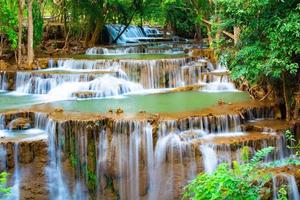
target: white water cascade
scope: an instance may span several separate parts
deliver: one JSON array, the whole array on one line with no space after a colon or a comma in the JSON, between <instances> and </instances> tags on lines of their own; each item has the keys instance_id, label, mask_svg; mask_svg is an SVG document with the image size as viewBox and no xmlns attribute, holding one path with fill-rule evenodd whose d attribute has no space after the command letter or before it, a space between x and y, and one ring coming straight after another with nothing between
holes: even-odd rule
<instances>
[{"instance_id":1,"label":"white water cascade","mask_svg":"<svg viewBox=\"0 0 300 200\"><path fill-rule=\"evenodd\" d=\"M96 47L88 48L86 51L86 55L117 55L133 53L145 53L144 50L146 49L144 49L139 46L132 46L128 47L122 47L114 48Z\"/></svg>"},{"instance_id":2,"label":"white water cascade","mask_svg":"<svg viewBox=\"0 0 300 200\"><path fill-rule=\"evenodd\" d=\"M56 128L57 124L53 121L48 121L46 129L49 135L49 164L46 169L46 175L47 173L49 191L50 195L50 199L55 199L59 200L70 199L70 194L68 190L65 185L66 185L62 172L61 165L61 152L60 148L61 148L60 142L61 141L56 138Z\"/></svg>"},{"instance_id":3,"label":"white water cascade","mask_svg":"<svg viewBox=\"0 0 300 200\"><path fill-rule=\"evenodd\" d=\"M117 43L137 43L144 40L145 41L150 40L154 38L162 36L162 34L159 30L155 28L145 27L141 28L138 26L129 25L122 35L118 38ZM125 27L124 25L116 24L109 24L105 26L111 38L110 41L111 42L116 39L121 32L122 32Z\"/></svg>"},{"instance_id":4,"label":"white water cascade","mask_svg":"<svg viewBox=\"0 0 300 200\"><path fill-rule=\"evenodd\" d=\"M60 59L56 61L51 60L50 68L46 70L40 70L32 72L17 72L16 77L16 91L20 93L33 94L47 94L56 99L66 99L71 97L84 98L103 97L116 96L131 93L144 93L148 89L156 89L156 91L163 89L194 85L198 85L201 91L211 92L230 91L236 91L234 84L230 80L228 72L223 68L219 66L215 68L209 61L201 59L193 61L189 58L178 58L174 59L144 60L133 60L129 59L119 60L90 60L68 59Z\"/></svg>"},{"instance_id":5,"label":"white water cascade","mask_svg":"<svg viewBox=\"0 0 300 200\"><path fill-rule=\"evenodd\" d=\"M218 163L217 155L215 151L212 146L208 145L200 145L200 151L201 151L203 155L203 159L204 167L205 172L210 174L216 170Z\"/></svg>"},{"instance_id":6,"label":"white water cascade","mask_svg":"<svg viewBox=\"0 0 300 200\"><path fill-rule=\"evenodd\" d=\"M25 93L40 94L49 94L50 96L64 99L67 98L74 97L77 92L89 92L91 95L91 97L101 97L114 96L131 92L141 91L143 87L137 83L134 83L124 79L115 77L108 74L98 76L88 74L84 75L77 74L55 75L51 75L45 78L43 76L35 75L26 72L22 72L17 74L17 83L16 81L17 92Z\"/></svg>"},{"instance_id":7,"label":"white water cascade","mask_svg":"<svg viewBox=\"0 0 300 200\"><path fill-rule=\"evenodd\" d=\"M86 51L86 55L115 55L134 54L183 54L184 52L184 48L182 47L172 47L172 46L164 48L154 47L150 47L142 45L134 45L136 46L120 47L107 48L105 47L96 47L88 48ZM52 66L51 63L52 62L49 62L49 66Z\"/></svg>"},{"instance_id":8,"label":"white water cascade","mask_svg":"<svg viewBox=\"0 0 300 200\"><path fill-rule=\"evenodd\" d=\"M5 199L8 200L19 200L20 198L20 190L21 174L19 164L19 144L17 141L14 145L14 169L13 180L13 184L11 192L7 198Z\"/></svg>"},{"instance_id":9,"label":"white water cascade","mask_svg":"<svg viewBox=\"0 0 300 200\"><path fill-rule=\"evenodd\" d=\"M7 90L8 88L8 84L7 73L5 72L1 72L0 70L0 91L3 90Z\"/></svg>"},{"instance_id":10,"label":"white water cascade","mask_svg":"<svg viewBox=\"0 0 300 200\"><path fill-rule=\"evenodd\" d=\"M279 186L284 187L286 190L288 195L288 199L291 200L300 200L300 195L296 181L294 176L289 174L285 174L281 173L282 174L278 174L272 177L273 189L273 199L276 200L278 199Z\"/></svg>"}]
</instances>

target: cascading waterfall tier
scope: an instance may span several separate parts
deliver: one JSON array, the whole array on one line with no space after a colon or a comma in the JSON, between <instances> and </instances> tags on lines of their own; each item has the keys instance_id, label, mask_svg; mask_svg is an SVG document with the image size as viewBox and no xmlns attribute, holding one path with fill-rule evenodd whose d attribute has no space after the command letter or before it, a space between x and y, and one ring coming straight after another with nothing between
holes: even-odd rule
<instances>
[{"instance_id":1,"label":"cascading waterfall tier","mask_svg":"<svg viewBox=\"0 0 300 200\"><path fill-rule=\"evenodd\" d=\"M99 97L114 96L130 92L138 91L143 89L141 85L129 81L125 79L116 77L109 74L104 74L96 75L92 73L88 74L46 74L48 75L40 74L34 74L27 72L17 72L16 89L17 92L35 94L48 94L55 97L60 98L67 98L76 96L79 97L83 96L92 97Z\"/></svg>"},{"instance_id":2,"label":"cascading waterfall tier","mask_svg":"<svg viewBox=\"0 0 300 200\"><path fill-rule=\"evenodd\" d=\"M210 62L202 59L193 62L190 58L178 58L176 59L148 60L132 60L128 59L122 60L86 60L64 59L58 60L56 65L51 65L58 69L95 70L104 70L108 71L114 69L118 69L120 74L124 74L124 77L128 77L129 80L135 82L142 84L146 88L172 88L182 86L198 84L202 85L204 90L209 91L232 91L236 89L228 77L228 72L225 70L219 70L213 66Z\"/></svg>"},{"instance_id":3,"label":"cascading waterfall tier","mask_svg":"<svg viewBox=\"0 0 300 200\"><path fill-rule=\"evenodd\" d=\"M138 53L145 53L145 49L141 46L131 46L129 47L124 47L114 48L96 47L88 48L86 51L86 55L116 55L121 54Z\"/></svg>"},{"instance_id":4,"label":"cascading waterfall tier","mask_svg":"<svg viewBox=\"0 0 300 200\"><path fill-rule=\"evenodd\" d=\"M88 48L86 51L86 55L113 55L132 54L138 54L142 53L149 54L175 54L184 53L184 51L183 47L174 47L158 48L148 47L144 45L139 45L139 46L119 47L115 48L97 47Z\"/></svg>"},{"instance_id":5,"label":"cascading waterfall tier","mask_svg":"<svg viewBox=\"0 0 300 200\"><path fill-rule=\"evenodd\" d=\"M207 168L205 159L206 153L203 149L202 143L196 145L195 140L204 138L207 134L217 136L228 131L234 136L242 123L239 115L233 115L193 117L176 121L172 120L165 121L113 119L96 119L92 121L79 121L75 120L58 122L48 120L42 115L34 119L37 126L46 126L50 135L49 142L49 149L50 163L47 168L51 199L76 199L72 194L79 196L84 199L88 195L94 196L98 199L106 199L114 196L123 199L172 199L180 196L181 191L178 187L185 184L197 174ZM237 153L244 144L248 145L255 151L269 145L279 144L280 137L271 137L237 144L238 148L224 144L217 144L209 146L216 155L216 163L223 161L229 162L237 157ZM65 180L63 165L64 160L62 155L69 157L75 174L77 193L72 192ZM272 117L272 111L252 108L247 112L253 116L259 116ZM190 130L195 132L196 128L201 130L203 136L191 137L185 137ZM86 194L85 187L94 192ZM220 158L217 155L227 155ZM245 114L244 120L248 119Z\"/></svg>"},{"instance_id":6,"label":"cascading waterfall tier","mask_svg":"<svg viewBox=\"0 0 300 200\"><path fill-rule=\"evenodd\" d=\"M201 59L192 61L192 58L179 58L175 59L145 60L133 60L129 59L119 60L89 60L69 59L49 60L49 64L52 68L46 70L28 71L19 71L15 73L15 84L10 84L10 88L15 85L15 90L20 93L33 94L46 94L63 99L74 97L85 98L115 96L130 93L144 93L146 89L152 89L173 88L189 86L197 86L200 90L209 92L232 91L236 91L234 86L229 77L229 73L224 69L213 65L207 60ZM7 88L6 82L0 87ZM5 77L3 72L1 77Z\"/></svg>"},{"instance_id":7,"label":"cascading waterfall tier","mask_svg":"<svg viewBox=\"0 0 300 200\"><path fill-rule=\"evenodd\" d=\"M115 42L120 43L130 43L134 42L136 43L140 41L150 41L154 40L155 42L155 38L162 36L162 33L156 28L152 28L144 26L142 28L138 26L131 25L127 27L127 28L120 37L119 34L125 29L125 25L117 24L109 24L105 26L110 36L110 42L112 42L117 39L117 41ZM117 38L119 36L118 40Z\"/></svg>"},{"instance_id":8,"label":"cascading waterfall tier","mask_svg":"<svg viewBox=\"0 0 300 200\"><path fill-rule=\"evenodd\" d=\"M57 118L46 113L26 112L20 113L16 112L1 114L2 127L7 128L11 121L19 117L29 118L33 127L45 130L48 134L48 161L44 167L46 174L50 199L86 199L90 198L101 199L119 198L124 199L176 199L180 196L184 185L202 171L212 172L220 162L231 162L235 160L242 162L239 156L243 146L248 146L251 153L268 146L276 146L276 151L266 161L283 158L288 155L283 134L271 132L259 133L245 132L242 125L249 120L254 120L258 118L274 118L273 107L255 107L246 109L235 115L195 116L172 120L150 118L146 119L127 119L99 117L85 120ZM0 146L0 160L3 160L9 151L4 145ZM20 164L25 155L19 154ZM22 185L23 179L19 179ZM23 188L19 193L23 194ZM19 147L23 147L20 142Z\"/></svg>"}]
</instances>

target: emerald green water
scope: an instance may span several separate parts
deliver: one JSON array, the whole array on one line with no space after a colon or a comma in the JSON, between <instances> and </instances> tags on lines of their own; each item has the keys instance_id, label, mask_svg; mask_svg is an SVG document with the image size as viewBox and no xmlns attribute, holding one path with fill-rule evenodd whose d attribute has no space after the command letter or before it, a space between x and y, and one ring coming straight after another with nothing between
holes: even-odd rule
<instances>
[{"instance_id":1,"label":"emerald green water","mask_svg":"<svg viewBox=\"0 0 300 200\"><path fill-rule=\"evenodd\" d=\"M46 102L46 99L40 96L34 95L15 95L11 93L4 92L0 92L0 110L6 110L20 108L27 108L34 104L45 102Z\"/></svg>"},{"instance_id":2,"label":"emerald green water","mask_svg":"<svg viewBox=\"0 0 300 200\"><path fill-rule=\"evenodd\" d=\"M67 111L91 112L102 113L106 112L110 109L115 109L122 108L127 113L135 113L140 111L144 111L152 113L165 112L172 113L197 110L217 105L217 102L221 99L228 103L229 102L235 103L236 102L244 102L250 100L248 94L241 92L225 92L215 93L192 91L185 92L157 94L139 95L130 95L117 98L92 99L80 100L73 100L55 101L50 104L55 107L60 107ZM46 103L52 100L50 96L36 95L14 95L10 93L0 93L0 111L21 108L29 108L33 105L42 103Z\"/></svg>"},{"instance_id":3,"label":"emerald green water","mask_svg":"<svg viewBox=\"0 0 300 200\"><path fill-rule=\"evenodd\" d=\"M226 102L244 102L250 100L248 94L241 92L229 92L213 93L209 93L194 91L190 91L186 92L182 92L161 94L141 95L131 95L124 98L112 99L96 99L80 100L74 101L74 100L55 102L52 103L53 106L61 107L65 110L70 111L93 112L106 112L110 109L114 109L121 108L127 113L135 113L140 111L144 111L152 113L165 112L171 113L197 110L217 105L218 100L222 99Z\"/></svg>"},{"instance_id":4,"label":"emerald green water","mask_svg":"<svg viewBox=\"0 0 300 200\"><path fill-rule=\"evenodd\" d=\"M135 54L131 53L133 54L126 54L108 55L76 55L72 56L72 58L77 59L106 59L104 60L113 59L133 59L142 60L161 59L170 59L187 57L187 54Z\"/></svg>"}]
</instances>

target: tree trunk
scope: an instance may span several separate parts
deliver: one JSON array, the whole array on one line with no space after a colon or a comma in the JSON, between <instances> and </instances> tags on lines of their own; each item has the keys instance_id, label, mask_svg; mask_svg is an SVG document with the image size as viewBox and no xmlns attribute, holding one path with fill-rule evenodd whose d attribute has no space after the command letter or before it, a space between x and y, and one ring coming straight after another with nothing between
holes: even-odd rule
<instances>
[{"instance_id":1,"label":"tree trunk","mask_svg":"<svg viewBox=\"0 0 300 200\"><path fill-rule=\"evenodd\" d=\"M299 91L295 93L295 98L294 96L295 101L295 105L293 119L296 120L297 120L299 116L300 102L300 89Z\"/></svg>"},{"instance_id":2,"label":"tree trunk","mask_svg":"<svg viewBox=\"0 0 300 200\"><path fill-rule=\"evenodd\" d=\"M22 0L18 0L18 19L19 23L18 28L18 54L17 52L18 57L17 64L20 65L22 60L22 32L23 28L22 24L23 20L23 9L24 1Z\"/></svg>"},{"instance_id":3,"label":"tree trunk","mask_svg":"<svg viewBox=\"0 0 300 200\"><path fill-rule=\"evenodd\" d=\"M64 37L66 38L68 33L69 33L67 29L67 15L66 2L67 1L63 0L62 4L63 8L62 7L63 11L63 16L64 30Z\"/></svg>"},{"instance_id":4,"label":"tree trunk","mask_svg":"<svg viewBox=\"0 0 300 200\"><path fill-rule=\"evenodd\" d=\"M234 45L238 45L237 44L239 40L240 32L240 28L238 27L234 27Z\"/></svg>"},{"instance_id":5,"label":"tree trunk","mask_svg":"<svg viewBox=\"0 0 300 200\"><path fill-rule=\"evenodd\" d=\"M211 47L212 47L213 40L211 34L211 27L207 25L206 28L207 26L208 43L210 44L208 44L210 48Z\"/></svg>"},{"instance_id":6,"label":"tree trunk","mask_svg":"<svg viewBox=\"0 0 300 200\"><path fill-rule=\"evenodd\" d=\"M91 39L89 42L88 46L90 47L95 46L95 45L99 39L101 34L102 34L102 26L103 24L101 22L97 21L97 23Z\"/></svg>"},{"instance_id":7,"label":"tree trunk","mask_svg":"<svg viewBox=\"0 0 300 200\"><path fill-rule=\"evenodd\" d=\"M286 113L286 120L289 121L290 119L290 109L289 100L286 88L286 76L285 71L282 75L282 83L284 99L285 103Z\"/></svg>"},{"instance_id":8,"label":"tree trunk","mask_svg":"<svg viewBox=\"0 0 300 200\"><path fill-rule=\"evenodd\" d=\"M195 39L198 43L199 42L201 41L201 26L198 24L196 24L195 27L196 30Z\"/></svg>"},{"instance_id":9,"label":"tree trunk","mask_svg":"<svg viewBox=\"0 0 300 200\"><path fill-rule=\"evenodd\" d=\"M0 35L0 56L2 56L4 47L4 37L1 33Z\"/></svg>"},{"instance_id":10,"label":"tree trunk","mask_svg":"<svg viewBox=\"0 0 300 200\"><path fill-rule=\"evenodd\" d=\"M28 42L27 47L28 51L27 60L29 66L31 66L33 62L34 58L33 41L33 19L32 6L33 0L28 0Z\"/></svg>"}]
</instances>

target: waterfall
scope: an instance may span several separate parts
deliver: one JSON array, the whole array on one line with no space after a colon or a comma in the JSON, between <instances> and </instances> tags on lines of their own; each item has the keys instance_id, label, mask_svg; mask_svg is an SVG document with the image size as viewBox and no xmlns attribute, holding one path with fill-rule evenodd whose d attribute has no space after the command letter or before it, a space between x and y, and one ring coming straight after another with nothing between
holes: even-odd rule
<instances>
[{"instance_id":1,"label":"waterfall","mask_svg":"<svg viewBox=\"0 0 300 200\"><path fill-rule=\"evenodd\" d=\"M61 150L62 146L61 141L57 136L56 131L58 127L59 123L58 125L54 120L49 119L46 128L47 133L48 131L49 137L48 139L49 141L48 151L49 155L49 163L46 169L46 173L47 175L50 198L51 199L62 200L66 200L71 199L70 193L67 187L66 186L65 179L62 171L61 162Z\"/></svg>"},{"instance_id":2,"label":"waterfall","mask_svg":"<svg viewBox=\"0 0 300 200\"><path fill-rule=\"evenodd\" d=\"M176 196L174 193L175 181L175 177L180 179L184 176L183 167L183 152L185 149L185 145L181 141L178 135L174 133L171 133L167 135L159 138L155 147L154 158L154 174L150 177L152 185L150 185L149 194L149 198L150 200L171 198ZM177 165L176 171L174 168Z\"/></svg>"},{"instance_id":3,"label":"waterfall","mask_svg":"<svg viewBox=\"0 0 300 200\"><path fill-rule=\"evenodd\" d=\"M3 90L7 90L8 88L8 82L7 73L5 72L1 72L0 70L0 91Z\"/></svg>"},{"instance_id":4,"label":"waterfall","mask_svg":"<svg viewBox=\"0 0 300 200\"><path fill-rule=\"evenodd\" d=\"M108 140L107 135L105 131L101 131L99 134L98 154L97 157L97 166L96 170L97 176L97 181L99 186L97 188L97 199L102 199L104 198L103 195L105 188L106 177L104 172L107 171L107 167L108 145Z\"/></svg>"},{"instance_id":5,"label":"waterfall","mask_svg":"<svg viewBox=\"0 0 300 200\"><path fill-rule=\"evenodd\" d=\"M204 168L205 172L210 174L216 170L218 163L217 155L215 151L211 145L200 145L200 151L201 151L203 156L203 160Z\"/></svg>"},{"instance_id":6,"label":"waterfall","mask_svg":"<svg viewBox=\"0 0 300 200\"><path fill-rule=\"evenodd\" d=\"M158 37L162 36L162 34L158 29L154 28L147 27L143 27L143 31L139 26L135 26L131 25L127 27L127 28L117 41L117 43L126 43L130 42L130 43L134 42L136 43L142 40L152 39L154 37ZM116 24L109 24L105 26L111 38L111 42L116 39L120 32L121 33L125 27L124 25Z\"/></svg>"},{"instance_id":7,"label":"waterfall","mask_svg":"<svg viewBox=\"0 0 300 200\"><path fill-rule=\"evenodd\" d=\"M141 174L140 173L140 152L141 144L144 139L143 136L148 129L145 129L146 125L145 122L131 122L127 125L127 121L119 121L115 123L113 130L113 137L111 143L111 150L117 152L116 157L114 160L115 164L117 167L117 173L121 178L118 183L119 187L119 193L121 199L139 199L140 195L139 194L141 188L139 188L140 184L139 178ZM126 133L118 134L119 131L123 132L123 129L119 129L118 127L126 128L123 126L127 127L126 131L131 135L127 136Z\"/></svg>"},{"instance_id":8,"label":"waterfall","mask_svg":"<svg viewBox=\"0 0 300 200\"><path fill-rule=\"evenodd\" d=\"M237 132L241 131L241 125L242 121L240 116L238 115L218 115L216 116L206 116L190 117L184 118L177 120L171 120L161 122L163 127L160 128L166 129L170 132L175 132L173 131L182 132L191 130L196 131L194 130L199 130L204 132L207 134L213 133L215 134L233 132Z\"/></svg>"},{"instance_id":9,"label":"waterfall","mask_svg":"<svg viewBox=\"0 0 300 200\"><path fill-rule=\"evenodd\" d=\"M140 46L119 47L110 48L100 47L95 47L89 48L87 49L85 54L88 55L115 55L134 54L138 54L142 53L151 54L182 54L184 53L183 48L170 48L172 47L164 48L153 48L142 45L138 45ZM51 65L52 67L53 65L49 61L49 69Z\"/></svg>"},{"instance_id":10,"label":"waterfall","mask_svg":"<svg viewBox=\"0 0 300 200\"><path fill-rule=\"evenodd\" d=\"M0 130L1 130L5 129L6 126L5 121L5 115L0 113Z\"/></svg>"},{"instance_id":11,"label":"waterfall","mask_svg":"<svg viewBox=\"0 0 300 200\"><path fill-rule=\"evenodd\" d=\"M13 180L13 184L11 192L7 198L5 199L10 200L19 200L20 198L20 190L21 174L19 164L19 144L20 143L16 142L14 144L14 169Z\"/></svg>"},{"instance_id":12,"label":"waterfall","mask_svg":"<svg viewBox=\"0 0 300 200\"><path fill-rule=\"evenodd\" d=\"M86 55L117 55L133 53L144 53L144 49L140 46L132 46L128 47L109 48L101 47L96 47L88 48L86 51Z\"/></svg>"},{"instance_id":13,"label":"waterfall","mask_svg":"<svg viewBox=\"0 0 300 200\"><path fill-rule=\"evenodd\" d=\"M289 200L300 200L300 195L296 181L294 176L289 174L285 174L281 173L281 174L274 175L272 178L273 190L273 199L276 200L278 199L278 196L279 186L286 186L288 197Z\"/></svg>"},{"instance_id":14,"label":"waterfall","mask_svg":"<svg viewBox=\"0 0 300 200\"><path fill-rule=\"evenodd\" d=\"M5 169L6 171L6 160L7 152L5 146L2 144L0 144L0 172L4 171Z\"/></svg>"},{"instance_id":15,"label":"waterfall","mask_svg":"<svg viewBox=\"0 0 300 200\"><path fill-rule=\"evenodd\" d=\"M35 94L51 94L63 98L78 96L99 97L113 96L131 92L142 92L144 88L149 89L173 88L192 85L199 85L202 91L212 92L225 91L236 91L235 87L228 76L227 72L214 72L214 68L210 69L209 63L202 60L192 61L188 58L179 58L175 59L145 60L132 60L128 59L122 60L90 60L60 59L54 64L52 59L48 66L55 67L47 70L40 70L36 72L17 72L16 79L16 92ZM114 83L111 88L109 83ZM69 91L62 93L59 91Z\"/></svg>"},{"instance_id":16,"label":"waterfall","mask_svg":"<svg viewBox=\"0 0 300 200\"><path fill-rule=\"evenodd\" d=\"M66 98L73 97L78 92L91 92L92 97L102 97L113 96L122 94L126 93L139 91L143 89L141 85L126 80L121 78L117 78L110 75L103 75L99 77L96 77L88 75L52 75L45 78L38 76L33 76L32 74L23 72L19 73L18 71L17 76L17 80L16 84L17 92L25 93L40 94L48 94L51 96L59 98Z\"/></svg>"}]
</instances>

